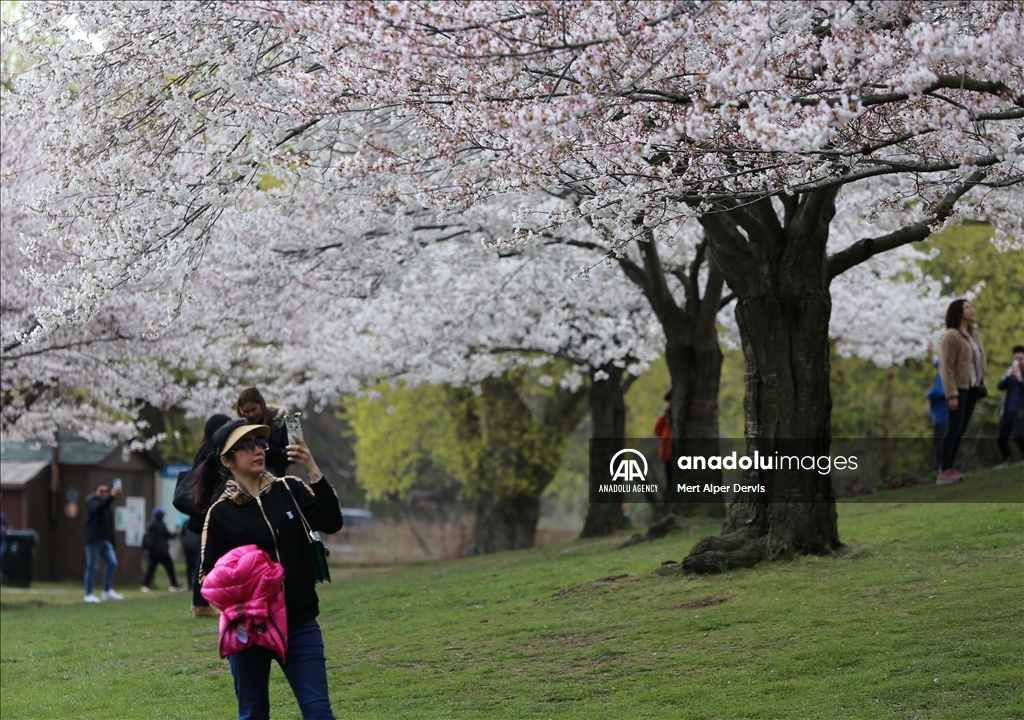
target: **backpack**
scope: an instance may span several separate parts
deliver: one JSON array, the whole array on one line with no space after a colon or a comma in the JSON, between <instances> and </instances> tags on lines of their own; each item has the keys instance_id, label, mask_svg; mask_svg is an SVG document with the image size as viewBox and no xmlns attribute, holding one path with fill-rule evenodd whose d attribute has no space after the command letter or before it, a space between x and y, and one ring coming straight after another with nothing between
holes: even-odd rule
<instances>
[{"instance_id":1,"label":"backpack","mask_svg":"<svg viewBox=\"0 0 1024 720\"><path fill-rule=\"evenodd\" d=\"M186 527L195 533L201 535L205 524L205 513L198 513L193 499L190 493L190 488L195 470L183 471L179 474L172 502L173 507L187 516Z\"/></svg>"},{"instance_id":2,"label":"backpack","mask_svg":"<svg viewBox=\"0 0 1024 720\"><path fill-rule=\"evenodd\" d=\"M142 540L142 546L143 550L149 551L153 549L155 545L154 539L152 534L148 527Z\"/></svg>"},{"instance_id":3,"label":"backpack","mask_svg":"<svg viewBox=\"0 0 1024 720\"><path fill-rule=\"evenodd\" d=\"M194 501L189 492L193 476L193 470L179 472L177 482L172 501L173 507L187 516L192 517L196 512Z\"/></svg>"}]
</instances>

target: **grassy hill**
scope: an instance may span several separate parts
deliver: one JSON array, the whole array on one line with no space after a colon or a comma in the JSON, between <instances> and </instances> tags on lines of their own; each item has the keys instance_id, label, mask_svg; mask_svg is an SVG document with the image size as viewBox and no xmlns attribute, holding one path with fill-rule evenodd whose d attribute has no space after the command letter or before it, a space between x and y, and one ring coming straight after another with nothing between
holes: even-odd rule
<instances>
[{"instance_id":1,"label":"grassy hill","mask_svg":"<svg viewBox=\"0 0 1024 720\"><path fill-rule=\"evenodd\" d=\"M713 577L659 576L651 571L665 560L681 560L699 536L717 527L696 525L656 542L618 550L622 538L575 542L529 551L430 564L332 570L335 582L320 590L332 699L340 718L1024 718L1024 564L1024 503L970 501L1021 496L1021 467L974 476L958 486L908 488L839 505L840 531L847 548L833 558L799 558ZM230 718L236 709L227 664L216 655L216 621L191 619L185 595L126 593L126 601L86 607L79 587L46 585L27 591L0 592L0 690L3 718ZM299 717L282 673L272 673L274 718Z\"/></svg>"}]
</instances>

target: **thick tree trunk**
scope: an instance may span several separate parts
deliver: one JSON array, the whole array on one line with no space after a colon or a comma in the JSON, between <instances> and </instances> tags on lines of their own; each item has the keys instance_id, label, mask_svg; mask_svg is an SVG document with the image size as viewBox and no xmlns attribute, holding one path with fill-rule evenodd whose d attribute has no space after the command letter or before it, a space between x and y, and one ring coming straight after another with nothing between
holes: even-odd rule
<instances>
[{"instance_id":1,"label":"thick tree trunk","mask_svg":"<svg viewBox=\"0 0 1024 720\"><path fill-rule=\"evenodd\" d=\"M779 223L768 200L742 211L735 223L745 229L745 238L718 217L704 223L711 231L713 253L739 298L736 314L742 340L746 367L744 399L748 455L756 449L762 457L791 452L815 457L829 454L831 401L829 383L830 364L828 335L831 304L825 247L834 210L834 194L819 192L787 203L785 228ZM763 559L802 553L821 554L840 546L834 497L829 476L814 471L781 470L777 466L770 470L754 469L744 471L747 484L765 484L768 496L739 495L731 502L721 536L702 538L682 564L685 571L712 572L730 567L749 566Z\"/></svg>"},{"instance_id":2,"label":"thick tree trunk","mask_svg":"<svg viewBox=\"0 0 1024 720\"><path fill-rule=\"evenodd\" d=\"M623 257L619 262L626 275L642 290L664 331L666 338L666 359L671 379L672 425L674 438L698 438L705 454L710 443L717 447L718 429L718 393L722 360L715 321L724 286L723 275L713 262L707 262L708 272L703 294L700 287L700 271L707 259L707 240L701 243L688 270L681 267L667 273L661 262L653 234L649 231L646 241L638 243L642 261L640 265ZM722 516L723 503L709 496L706 503L698 502L674 507L662 503L654 505L655 517L658 522L671 512L692 514L703 509L713 516ZM681 308L669 285L668 273L684 285L685 300ZM708 482L720 482L720 471L711 470L703 479ZM583 534L590 535L591 513L601 512L591 506ZM595 517L593 526L604 532L611 532L609 523L598 523ZM674 451L677 456L682 446L674 439Z\"/></svg>"},{"instance_id":3,"label":"thick tree trunk","mask_svg":"<svg viewBox=\"0 0 1024 720\"><path fill-rule=\"evenodd\" d=\"M714 324L709 328L703 327L690 317L676 327L666 327L666 359L672 382L671 396L674 456L695 454L704 455L717 453L718 445L718 398L722 362L723 358ZM725 513L724 503L709 495L702 500L697 495L688 503L663 506L657 515L673 514L686 516L705 513L714 517L722 517ZM687 482L721 484L721 470L689 471ZM716 304L721 290L713 297Z\"/></svg>"},{"instance_id":4,"label":"thick tree trunk","mask_svg":"<svg viewBox=\"0 0 1024 720\"><path fill-rule=\"evenodd\" d=\"M476 503L474 523L466 553L471 556L514 550L534 547L537 525L540 513L540 496L531 494L520 494L498 499L491 497L480 498Z\"/></svg>"},{"instance_id":5,"label":"thick tree trunk","mask_svg":"<svg viewBox=\"0 0 1024 720\"><path fill-rule=\"evenodd\" d=\"M608 438L614 441L607 446L608 454L613 454L622 448L626 422L625 393L622 383L624 370L609 363L601 369L609 376L603 380L592 380L589 391L589 403L592 422L592 438ZM605 503L590 503L580 536L584 538L606 536L622 528L625 524L622 508L622 497L621 492L614 501Z\"/></svg>"}]
</instances>

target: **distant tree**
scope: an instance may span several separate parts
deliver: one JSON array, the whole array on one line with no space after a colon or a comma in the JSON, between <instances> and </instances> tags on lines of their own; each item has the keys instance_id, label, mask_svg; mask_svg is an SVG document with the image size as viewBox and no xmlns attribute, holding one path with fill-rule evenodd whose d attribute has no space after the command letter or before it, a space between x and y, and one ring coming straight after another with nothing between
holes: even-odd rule
<instances>
[{"instance_id":1,"label":"distant tree","mask_svg":"<svg viewBox=\"0 0 1024 720\"><path fill-rule=\"evenodd\" d=\"M587 392L581 385L574 388L537 384L538 369L523 368L483 379L475 389L424 385L414 389L374 390L370 396L350 402L348 416L356 436L357 478L371 499L403 498L426 481L421 469L427 464L442 468L473 508L474 521L467 552L472 555L533 547L540 510L540 498L555 476L567 441L587 410Z\"/></svg>"}]
</instances>

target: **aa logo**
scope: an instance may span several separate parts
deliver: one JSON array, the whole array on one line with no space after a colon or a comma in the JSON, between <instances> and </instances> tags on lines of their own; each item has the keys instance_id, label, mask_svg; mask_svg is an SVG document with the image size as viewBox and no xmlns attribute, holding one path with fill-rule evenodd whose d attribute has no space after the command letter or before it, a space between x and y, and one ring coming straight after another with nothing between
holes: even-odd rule
<instances>
[{"instance_id":1,"label":"aa logo","mask_svg":"<svg viewBox=\"0 0 1024 720\"><path fill-rule=\"evenodd\" d=\"M642 483L646 481L646 475L648 471L648 464L645 456L637 450L627 448L619 451L612 457L609 467L612 482L630 483L635 482ZM642 469L636 458L626 456L618 459L626 453L631 453L639 457Z\"/></svg>"}]
</instances>

